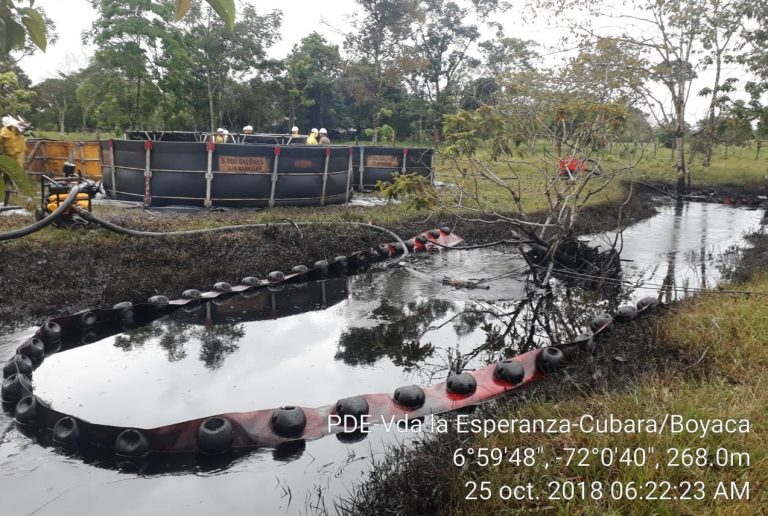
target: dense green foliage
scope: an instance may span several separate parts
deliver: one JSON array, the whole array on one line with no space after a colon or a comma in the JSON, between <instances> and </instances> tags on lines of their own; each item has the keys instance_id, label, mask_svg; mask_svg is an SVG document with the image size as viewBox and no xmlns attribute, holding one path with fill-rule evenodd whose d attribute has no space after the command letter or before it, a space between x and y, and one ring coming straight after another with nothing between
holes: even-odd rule
<instances>
[{"instance_id":1,"label":"dense green foliage","mask_svg":"<svg viewBox=\"0 0 768 516\"><path fill-rule=\"evenodd\" d=\"M513 146L547 139L556 145L555 154L568 153L567 140L590 120L583 102L605 104L605 110L623 109L623 119L591 136L595 148L614 142L659 143L671 149L692 148L690 157L677 156L674 167L684 174L697 153L708 167L715 146L739 146L766 138L766 110L762 101L768 91L768 37L765 30L768 9L754 0L635 0L635 7L647 7L660 21L633 32L640 22L628 16L624 34L601 35L590 23L604 13L601 2L537 0L533 17L554 11L572 24L570 57L553 64L532 41L508 36L494 18L510 9L505 3L492 0L357 0L358 8L342 47L330 43L323 27L335 30L321 19L318 29L296 43L284 59L269 59L269 50L282 36L282 13L260 11L258 4L225 0L89 0L99 17L83 37L97 50L83 70L62 72L30 89L28 81L11 60L5 59L0 76L3 111L29 117L40 130L121 132L126 129L194 130L209 131L221 126L235 132L250 124L259 132L286 132L295 124L305 133L312 127L327 127L336 141L367 137L389 145L405 138L427 144L446 140L446 116L491 107L500 117L520 116L526 104L535 112L546 104L546 117L539 127L509 132ZM705 98L710 105L706 115L695 123L685 118L689 92ZM715 72L713 82L696 92L689 91L691 82L704 70ZM0 13L21 22L26 2L0 0L14 8ZM752 71L755 80L745 83L733 69L736 64ZM55 37L51 25L40 10L48 41ZM28 30L24 53L31 52L33 33ZM9 56L21 57L18 44ZM738 102L747 92L751 100ZM658 87L668 92L662 99Z\"/></svg>"}]
</instances>

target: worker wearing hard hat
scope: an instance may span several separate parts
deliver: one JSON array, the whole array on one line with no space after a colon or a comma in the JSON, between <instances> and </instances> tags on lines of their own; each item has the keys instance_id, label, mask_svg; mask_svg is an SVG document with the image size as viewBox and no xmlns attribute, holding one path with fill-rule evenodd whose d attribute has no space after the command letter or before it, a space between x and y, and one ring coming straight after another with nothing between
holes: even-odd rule
<instances>
[{"instance_id":1,"label":"worker wearing hard hat","mask_svg":"<svg viewBox=\"0 0 768 516\"><path fill-rule=\"evenodd\" d=\"M28 125L25 121L16 119L10 116L6 116L2 118L2 128L0 131L0 140L2 148L2 154L7 155L13 158L23 167L25 158L26 148L25 138L23 136L24 131L27 129Z\"/></svg>"},{"instance_id":2,"label":"worker wearing hard hat","mask_svg":"<svg viewBox=\"0 0 768 516\"><path fill-rule=\"evenodd\" d=\"M0 129L0 154L8 156L18 162L23 169L26 153L26 143L23 135L24 131L28 128L29 124L23 120L8 116L2 117L2 129ZM11 193L18 193L19 189L12 179L8 174L0 172L3 176L5 196L4 204L7 204Z\"/></svg>"},{"instance_id":3,"label":"worker wearing hard hat","mask_svg":"<svg viewBox=\"0 0 768 516\"><path fill-rule=\"evenodd\" d=\"M226 131L222 128L218 128L216 132L216 136L214 138L214 142L218 144L227 142L227 136Z\"/></svg>"},{"instance_id":4,"label":"worker wearing hard hat","mask_svg":"<svg viewBox=\"0 0 768 516\"><path fill-rule=\"evenodd\" d=\"M291 129L291 138L298 137L299 135L299 129L297 126L293 126Z\"/></svg>"},{"instance_id":5,"label":"worker wearing hard hat","mask_svg":"<svg viewBox=\"0 0 768 516\"><path fill-rule=\"evenodd\" d=\"M312 128L308 137L306 143L312 145L317 145L318 143L317 137L318 133L318 131L316 128Z\"/></svg>"},{"instance_id":6,"label":"worker wearing hard hat","mask_svg":"<svg viewBox=\"0 0 768 516\"><path fill-rule=\"evenodd\" d=\"M243 134L249 135L254 133L254 129L251 125L247 125L242 129Z\"/></svg>"},{"instance_id":7,"label":"worker wearing hard hat","mask_svg":"<svg viewBox=\"0 0 768 516\"><path fill-rule=\"evenodd\" d=\"M325 128L321 128L319 132L320 137L319 138L318 143L322 145L329 145L332 143L331 142L327 135L327 131Z\"/></svg>"}]
</instances>

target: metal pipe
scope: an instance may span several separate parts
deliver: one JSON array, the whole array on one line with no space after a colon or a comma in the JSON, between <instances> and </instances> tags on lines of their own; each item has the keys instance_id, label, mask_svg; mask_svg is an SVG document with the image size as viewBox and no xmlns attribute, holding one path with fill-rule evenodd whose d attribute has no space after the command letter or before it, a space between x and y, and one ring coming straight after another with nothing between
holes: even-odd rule
<instances>
[{"instance_id":1,"label":"metal pipe","mask_svg":"<svg viewBox=\"0 0 768 516\"><path fill-rule=\"evenodd\" d=\"M271 184L271 189L269 203L269 208L274 207L277 179L278 181L278 170L279 158L281 151L280 145L273 148L274 156L273 169L272 173Z\"/></svg>"},{"instance_id":2,"label":"metal pipe","mask_svg":"<svg viewBox=\"0 0 768 516\"><path fill-rule=\"evenodd\" d=\"M365 148L366 147L363 146L359 147L360 151L360 165L359 163L360 171L360 190L363 191L364 185L364 171L365 167L364 163L365 155Z\"/></svg>"},{"instance_id":3,"label":"metal pipe","mask_svg":"<svg viewBox=\"0 0 768 516\"><path fill-rule=\"evenodd\" d=\"M206 196L203 204L205 208L209 208L212 206L211 195L213 175L212 167L212 163L213 153L215 148L215 144L211 136L210 142L209 140L206 145L207 153L207 168L205 177L206 181Z\"/></svg>"},{"instance_id":4,"label":"metal pipe","mask_svg":"<svg viewBox=\"0 0 768 516\"><path fill-rule=\"evenodd\" d=\"M147 207L151 206L151 180L152 176L151 163L151 153L153 145L151 140L145 140L144 144L145 152L145 171L144 169L145 184L144 203Z\"/></svg>"},{"instance_id":5,"label":"metal pipe","mask_svg":"<svg viewBox=\"0 0 768 516\"><path fill-rule=\"evenodd\" d=\"M348 163L347 180L345 193L346 193L345 199L345 203L349 204L351 190L350 186L352 175L353 148L350 146L348 156Z\"/></svg>"},{"instance_id":6,"label":"metal pipe","mask_svg":"<svg viewBox=\"0 0 768 516\"><path fill-rule=\"evenodd\" d=\"M110 164L112 183L112 190L113 198L117 199L116 171L115 166L115 161L114 142L111 138L109 141L110 157Z\"/></svg>"},{"instance_id":7,"label":"metal pipe","mask_svg":"<svg viewBox=\"0 0 768 516\"><path fill-rule=\"evenodd\" d=\"M322 189L320 205L325 205L326 193L327 182L329 165L331 150L328 146L325 149L325 163L324 167Z\"/></svg>"}]
</instances>

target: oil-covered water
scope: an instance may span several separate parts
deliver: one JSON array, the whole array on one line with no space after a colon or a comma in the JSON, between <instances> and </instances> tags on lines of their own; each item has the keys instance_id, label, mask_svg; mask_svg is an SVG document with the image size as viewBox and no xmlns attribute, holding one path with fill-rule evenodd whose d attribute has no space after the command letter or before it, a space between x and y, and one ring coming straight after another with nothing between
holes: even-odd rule
<instances>
[{"instance_id":1,"label":"oil-covered water","mask_svg":"<svg viewBox=\"0 0 768 516\"><path fill-rule=\"evenodd\" d=\"M758 228L763 212L704 204L661 206L659 215L628 228L621 238L623 264L621 283L602 282L598 290L585 290L572 278L560 278L555 297L539 296L526 281L526 266L515 247L449 252L408 261L407 267L394 265L357 276L263 291L178 311L147 326L49 357L34 375L35 393L56 409L93 422L122 426L151 427L219 413L273 408L286 405L321 406L355 394L391 392L400 385L415 383L425 385L443 380L449 372L468 369L580 331L593 314L652 294L668 301L717 284L735 246L744 245L743 235ZM389 444L414 438L411 433L387 432L380 425L362 442L345 444L332 437L306 443L293 451L257 450L220 467L162 465L137 473L118 470L110 460L84 459L38 445L17 431L7 414L0 415L0 487L4 514L150 514L183 512L190 514L249 513L263 514L333 512L333 499L350 491ZM6 360L33 329L0 337L0 359ZM442 283L444 277L482 282L483 289L456 289ZM593 237L593 244L609 245L617 236ZM530 331L534 318L540 324Z\"/></svg>"}]
</instances>

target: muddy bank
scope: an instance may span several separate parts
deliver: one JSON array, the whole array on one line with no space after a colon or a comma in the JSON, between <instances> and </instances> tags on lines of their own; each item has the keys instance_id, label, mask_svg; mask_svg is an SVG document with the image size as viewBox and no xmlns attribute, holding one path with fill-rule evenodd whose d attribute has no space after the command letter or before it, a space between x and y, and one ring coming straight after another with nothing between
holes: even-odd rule
<instances>
[{"instance_id":1,"label":"muddy bank","mask_svg":"<svg viewBox=\"0 0 768 516\"><path fill-rule=\"evenodd\" d=\"M594 393L616 392L626 390L630 379L637 379L672 369L678 371L699 359L680 350L670 349L658 341L658 321L671 309L663 308L656 313L631 323L615 326L610 334L601 339L593 355L583 354L563 371L516 391L511 395L480 407L474 413L478 418L498 420L524 406L535 402L558 403ZM392 449L374 469L370 477L356 489L353 496L340 504L344 509L343 513L361 515L392 514L409 515L450 513L453 501L458 501L455 493L457 469L452 466L454 450L464 447L487 446L475 443L471 434L460 435L452 432L429 437L412 447Z\"/></svg>"},{"instance_id":2,"label":"muddy bank","mask_svg":"<svg viewBox=\"0 0 768 516\"><path fill-rule=\"evenodd\" d=\"M686 201L703 202L751 207L768 208L768 181L764 185L751 186L728 184L699 184L689 189L688 193L681 198ZM652 195L663 195L673 198L677 197L675 185L658 181L636 182L636 187L640 191Z\"/></svg>"},{"instance_id":3,"label":"muddy bank","mask_svg":"<svg viewBox=\"0 0 768 516\"><path fill-rule=\"evenodd\" d=\"M584 399L592 395L627 393L642 382L669 376L679 376L686 379L701 380L719 374L710 355L696 353L667 338L662 330L663 322L674 317L680 308L677 304L662 307L652 314L627 324L615 325L609 334L601 338L593 354L582 354L562 372L547 377L506 397L477 408L476 417L494 419L506 417L535 402L554 404ZM488 446L487 442L478 444L471 435L463 437L454 432L427 438L409 447L393 448L375 467L369 478L358 486L351 497L339 502L343 514L401 514L405 515L450 513L466 493L456 493L457 475L470 479L452 466L454 450L463 447ZM746 251L730 275L733 279L743 281L768 270L768 235L757 233L748 237L753 247ZM740 378L728 378L731 383L740 383ZM477 470L478 479L488 472Z\"/></svg>"},{"instance_id":4,"label":"muddy bank","mask_svg":"<svg viewBox=\"0 0 768 516\"><path fill-rule=\"evenodd\" d=\"M69 313L88 308L103 307L127 300L138 301L158 292L173 298L187 288L206 289L218 281L237 282L245 276L263 276L273 270L287 270L298 264L311 264L318 260L352 252L389 240L384 234L367 229L340 225L305 228L301 234L292 228L278 227L268 229L191 237L142 238L117 235L100 228L80 230L45 229L45 238L27 238L1 243L0 281L6 296L0 308L0 324L4 327L36 323L45 318ZM246 211L148 214L138 210L124 210L103 217L125 227L158 231L172 231L180 226L189 227L190 217L199 220L200 227L248 223L253 212ZM454 217L433 215L427 220L422 216L387 227L405 238L434 227L451 226L471 244L488 242L509 237L509 227L505 224L492 224L459 220ZM626 224L651 216L655 211L650 195L636 195L620 212L616 205L604 205L586 208L577 221L577 232L592 233L615 228L619 222ZM0 219L0 232L18 228L33 222L29 216L8 216ZM365 208L328 207L328 212L339 212L347 220L365 220Z\"/></svg>"}]
</instances>

